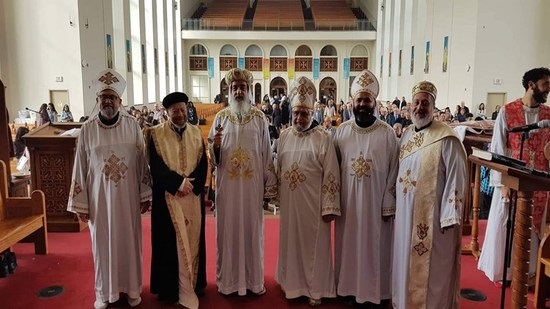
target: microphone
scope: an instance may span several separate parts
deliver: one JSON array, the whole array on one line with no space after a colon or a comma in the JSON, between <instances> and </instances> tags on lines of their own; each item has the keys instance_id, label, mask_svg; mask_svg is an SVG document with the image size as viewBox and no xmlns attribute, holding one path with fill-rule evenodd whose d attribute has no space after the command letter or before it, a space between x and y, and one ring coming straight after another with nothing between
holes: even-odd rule
<instances>
[{"instance_id":1,"label":"microphone","mask_svg":"<svg viewBox=\"0 0 550 309\"><path fill-rule=\"evenodd\" d=\"M507 130L508 133L523 132L527 132L536 129L542 128L546 128L550 127L550 120L542 120L537 123L530 124L512 128L508 129Z\"/></svg>"},{"instance_id":2,"label":"microphone","mask_svg":"<svg viewBox=\"0 0 550 309\"><path fill-rule=\"evenodd\" d=\"M24 108L27 110L38 114L39 112L35 110L31 109L30 109L27 107Z\"/></svg>"}]
</instances>

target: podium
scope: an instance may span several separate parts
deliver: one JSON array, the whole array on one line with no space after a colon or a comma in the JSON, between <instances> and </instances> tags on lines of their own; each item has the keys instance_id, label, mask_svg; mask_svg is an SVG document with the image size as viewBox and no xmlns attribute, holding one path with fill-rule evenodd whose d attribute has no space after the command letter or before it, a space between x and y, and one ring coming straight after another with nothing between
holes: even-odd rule
<instances>
[{"instance_id":1,"label":"podium","mask_svg":"<svg viewBox=\"0 0 550 309\"><path fill-rule=\"evenodd\" d=\"M84 229L88 225L78 220L77 216L73 213L66 211L71 182L73 165L77 143L77 137L65 136L59 136L66 131L75 128L80 128L81 123L47 123L35 129L23 137L30 153L31 177L31 184L32 190L42 190L46 198L46 205L47 227L49 232L78 232Z\"/></svg>"},{"instance_id":2,"label":"podium","mask_svg":"<svg viewBox=\"0 0 550 309\"><path fill-rule=\"evenodd\" d=\"M524 171L481 159L470 154L469 161L475 166L476 174L476 189L474 193L473 216L471 250L479 255L478 232L479 208L477 201L479 201L479 172L481 165L502 173L502 184L513 190L517 191L517 202L514 226L512 258L514 262L512 266L512 308L526 308L527 302L529 267L530 247L532 223L532 199L534 191L550 191L550 178L536 176Z\"/></svg>"}]
</instances>

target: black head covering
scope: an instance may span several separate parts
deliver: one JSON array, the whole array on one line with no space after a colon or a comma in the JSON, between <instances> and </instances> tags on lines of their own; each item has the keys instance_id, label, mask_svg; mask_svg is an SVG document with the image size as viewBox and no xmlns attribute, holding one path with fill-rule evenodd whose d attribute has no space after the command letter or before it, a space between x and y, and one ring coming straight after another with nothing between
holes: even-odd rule
<instances>
[{"instance_id":1,"label":"black head covering","mask_svg":"<svg viewBox=\"0 0 550 309\"><path fill-rule=\"evenodd\" d=\"M167 109L172 105L178 103L185 103L187 104L189 100L188 96L184 93L180 92L174 92L169 94L163 99L162 104L163 105L165 109Z\"/></svg>"}]
</instances>

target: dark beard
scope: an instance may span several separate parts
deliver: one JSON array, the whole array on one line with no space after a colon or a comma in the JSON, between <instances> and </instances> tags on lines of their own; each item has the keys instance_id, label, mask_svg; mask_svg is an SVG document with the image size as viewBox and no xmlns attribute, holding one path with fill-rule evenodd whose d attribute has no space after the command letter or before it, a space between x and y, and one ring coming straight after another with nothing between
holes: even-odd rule
<instances>
[{"instance_id":1,"label":"dark beard","mask_svg":"<svg viewBox=\"0 0 550 309\"><path fill-rule=\"evenodd\" d=\"M365 125L374 118L374 110L365 108L360 110L355 108L354 107L353 111L356 121L359 124Z\"/></svg>"},{"instance_id":2,"label":"dark beard","mask_svg":"<svg viewBox=\"0 0 550 309\"><path fill-rule=\"evenodd\" d=\"M535 87L533 93L532 97L536 102L540 104L544 104L546 102L546 98L544 97L544 93L540 91L539 91L537 87Z\"/></svg>"}]
</instances>

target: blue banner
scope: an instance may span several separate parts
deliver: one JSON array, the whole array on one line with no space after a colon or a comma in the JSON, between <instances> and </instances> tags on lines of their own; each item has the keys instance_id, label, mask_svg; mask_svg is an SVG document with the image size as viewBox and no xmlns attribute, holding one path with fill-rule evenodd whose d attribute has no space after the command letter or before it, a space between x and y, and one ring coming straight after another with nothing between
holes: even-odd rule
<instances>
[{"instance_id":1,"label":"blue banner","mask_svg":"<svg viewBox=\"0 0 550 309\"><path fill-rule=\"evenodd\" d=\"M245 68L245 59L243 57L239 57L238 60L238 68L243 69Z\"/></svg>"},{"instance_id":2,"label":"blue banner","mask_svg":"<svg viewBox=\"0 0 550 309\"><path fill-rule=\"evenodd\" d=\"M345 79L348 79L350 75L350 58L344 58L343 65L343 74Z\"/></svg>"},{"instance_id":3,"label":"blue banner","mask_svg":"<svg viewBox=\"0 0 550 309\"><path fill-rule=\"evenodd\" d=\"M208 74L209 78L213 78L214 76L214 59L213 57L209 57L207 62L208 70Z\"/></svg>"},{"instance_id":4,"label":"blue banner","mask_svg":"<svg viewBox=\"0 0 550 309\"><path fill-rule=\"evenodd\" d=\"M314 58L313 61L313 79L315 80L319 79L320 71L320 59L318 58Z\"/></svg>"}]
</instances>

